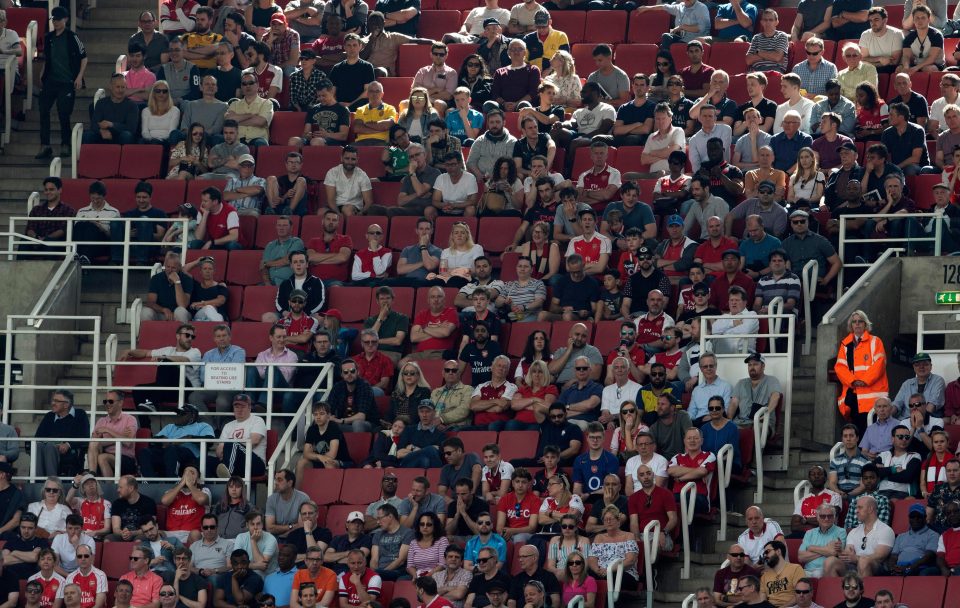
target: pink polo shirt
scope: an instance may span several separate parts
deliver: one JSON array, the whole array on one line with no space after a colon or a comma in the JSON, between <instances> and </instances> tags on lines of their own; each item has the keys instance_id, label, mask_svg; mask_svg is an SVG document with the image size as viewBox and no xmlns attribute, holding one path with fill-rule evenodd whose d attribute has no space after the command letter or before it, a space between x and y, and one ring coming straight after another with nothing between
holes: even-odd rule
<instances>
[{"instance_id":1,"label":"pink polo shirt","mask_svg":"<svg viewBox=\"0 0 960 608\"><path fill-rule=\"evenodd\" d=\"M161 577L151 571L147 571L143 577L137 576L135 572L131 571L120 577L120 580L125 580L130 582L133 587L132 597L130 602L131 606L146 606L154 602L159 600L159 591L163 585L163 581Z\"/></svg>"},{"instance_id":2,"label":"pink polo shirt","mask_svg":"<svg viewBox=\"0 0 960 608\"><path fill-rule=\"evenodd\" d=\"M128 89L149 89L157 80L156 75L144 66L137 70L129 70L124 73L124 77ZM128 98L136 102L145 102L147 97L144 95L136 94Z\"/></svg>"},{"instance_id":3,"label":"pink polo shirt","mask_svg":"<svg viewBox=\"0 0 960 608\"><path fill-rule=\"evenodd\" d=\"M131 437L134 437L138 428L138 424L136 420L132 415L125 413L121 413L117 419L113 420L107 415L98 419L93 430L95 432L103 430L108 430L119 435L129 431L131 432ZM121 444L121 455L135 458L134 443L130 441ZM103 451L109 453L115 453L115 444L111 443L105 443L101 445Z\"/></svg>"}]
</instances>

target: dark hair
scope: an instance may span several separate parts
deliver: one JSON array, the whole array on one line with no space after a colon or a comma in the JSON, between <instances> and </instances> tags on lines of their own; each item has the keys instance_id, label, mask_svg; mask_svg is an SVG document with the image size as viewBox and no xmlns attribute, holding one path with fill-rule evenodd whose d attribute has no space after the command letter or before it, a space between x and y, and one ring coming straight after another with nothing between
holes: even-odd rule
<instances>
[{"instance_id":1,"label":"dark hair","mask_svg":"<svg viewBox=\"0 0 960 608\"><path fill-rule=\"evenodd\" d=\"M248 48L252 48L258 55L262 55L264 60L269 63L272 58L271 48L265 43L261 41L255 41L248 46Z\"/></svg>"},{"instance_id":2,"label":"dark hair","mask_svg":"<svg viewBox=\"0 0 960 608\"><path fill-rule=\"evenodd\" d=\"M685 165L688 158L687 154L683 151L673 151L668 157L668 163L676 162L679 164Z\"/></svg>"},{"instance_id":3,"label":"dark hair","mask_svg":"<svg viewBox=\"0 0 960 608\"><path fill-rule=\"evenodd\" d=\"M436 127L445 130L448 128L444 120L440 118L433 118L428 123L428 128L432 127Z\"/></svg>"},{"instance_id":4,"label":"dark hair","mask_svg":"<svg viewBox=\"0 0 960 608\"><path fill-rule=\"evenodd\" d=\"M696 174L691 178L691 183L695 183L699 184L703 188L709 190L710 184L710 180L707 176L700 174Z\"/></svg>"},{"instance_id":5,"label":"dark hair","mask_svg":"<svg viewBox=\"0 0 960 608\"><path fill-rule=\"evenodd\" d=\"M464 487L468 488L468 491L472 491L475 487L472 479L464 477L459 479L454 483L455 487ZM452 547L456 545L451 545Z\"/></svg>"},{"instance_id":6,"label":"dark hair","mask_svg":"<svg viewBox=\"0 0 960 608\"><path fill-rule=\"evenodd\" d=\"M891 112L896 112L900 116L909 121L911 114L909 106L906 103L900 102L889 104L888 110Z\"/></svg>"},{"instance_id":7,"label":"dark hair","mask_svg":"<svg viewBox=\"0 0 960 608\"><path fill-rule=\"evenodd\" d=\"M480 55L473 53L465 57L462 63L459 71L460 83L463 83L467 68L467 63L474 60L478 61L481 66L478 76L480 78L489 77L489 70L486 62Z\"/></svg>"},{"instance_id":8,"label":"dark hair","mask_svg":"<svg viewBox=\"0 0 960 608\"><path fill-rule=\"evenodd\" d=\"M874 143L867 148L865 154L873 154L882 158L883 159L887 159L889 156L889 152L887 147L882 143Z\"/></svg>"},{"instance_id":9,"label":"dark hair","mask_svg":"<svg viewBox=\"0 0 960 608\"><path fill-rule=\"evenodd\" d=\"M389 139L392 143L398 133L402 131L402 132L407 133L408 131L406 128L399 124L395 124L389 128Z\"/></svg>"},{"instance_id":10,"label":"dark hair","mask_svg":"<svg viewBox=\"0 0 960 608\"><path fill-rule=\"evenodd\" d=\"M96 194L101 196L105 196L107 194L107 190L105 185L102 181L96 180L89 185L88 192L90 194Z\"/></svg>"},{"instance_id":11,"label":"dark hair","mask_svg":"<svg viewBox=\"0 0 960 608\"><path fill-rule=\"evenodd\" d=\"M143 43L139 42L130 42L128 44L127 55L136 54L146 54L147 49Z\"/></svg>"},{"instance_id":12,"label":"dark hair","mask_svg":"<svg viewBox=\"0 0 960 608\"><path fill-rule=\"evenodd\" d=\"M506 157L500 157L495 162L491 174L491 179L498 181L502 165L506 164L508 168L506 181L512 186L517 179L517 170L516 165L512 158Z\"/></svg>"},{"instance_id":13,"label":"dark hair","mask_svg":"<svg viewBox=\"0 0 960 608\"><path fill-rule=\"evenodd\" d=\"M595 46L592 51L592 57L605 56L609 57L613 55L612 49L610 45L605 43L602 43Z\"/></svg>"},{"instance_id":14,"label":"dark hair","mask_svg":"<svg viewBox=\"0 0 960 608\"><path fill-rule=\"evenodd\" d=\"M428 595L433 596L437 595L437 583L431 576L419 576L414 582L415 587L420 591Z\"/></svg>"},{"instance_id":15,"label":"dark hair","mask_svg":"<svg viewBox=\"0 0 960 608\"><path fill-rule=\"evenodd\" d=\"M530 481L532 480L532 476L528 469L524 467L519 467L514 470L513 480L518 478L523 479Z\"/></svg>"},{"instance_id":16,"label":"dark hair","mask_svg":"<svg viewBox=\"0 0 960 608\"><path fill-rule=\"evenodd\" d=\"M59 177L53 176L49 176L44 179L42 183L45 185L49 183L53 185L56 189L60 190L63 186L63 182Z\"/></svg>"},{"instance_id":17,"label":"dark hair","mask_svg":"<svg viewBox=\"0 0 960 608\"><path fill-rule=\"evenodd\" d=\"M562 453L558 446L552 445L548 445L543 448L542 453L544 455L548 454L552 454L558 456ZM550 406L556 404L556 402Z\"/></svg>"},{"instance_id":18,"label":"dark hair","mask_svg":"<svg viewBox=\"0 0 960 608\"><path fill-rule=\"evenodd\" d=\"M207 195L210 199L218 202L222 201L222 195L221 191L217 188L212 186L202 190L201 195Z\"/></svg>"},{"instance_id":19,"label":"dark hair","mask_svg":"<svg viewBox=\"0 0 960 608\"><path fill-rule=\"evenodd\" d=\"M781 555L786 556L787 554L787 548L784 542L777 540L773 540L768 542L765 546L768 545L776 551L780 552Z\"/></svg>"},{"instance_id":20,"label":"dark hair","mask_svg":"<svg viewBox=\"0 0 960 608\"><path fill-rule=\"evenodd\" d=\"M861 478L864 473L871 472L875 475L879 477L879 470L876 464L871 462L864 465L861 469Z\"/></svg>"},{"instance_id":21,"label":"dark hair","mask_svg":"<svg viewBox=\"0 0 960 608\"><path fill-rule=\"evenodd\" d=\"M236 11L226 14L226 19L234 21L242 30L246 30L246 23L244 14L241 12L234 12Z\"/></svg>"},{"instance_id":22,"label":"dark hair","mask_svg":"<svg viewBox=\"0 0 960 608\"><path fill-rule=\"evenodd\" d=\"M863 106L867 109L873 109L878 105L880 97L877 87L871 83L863 80L856 88L857 92L863 91L866 96L866 100Z\"/></svg>"},{"instance_id":23,"label":"dark hair","mask_svg":"<svg viewBox=\"0 0 960 608\"><path fill-rule=\"evenodd\" d=\"M423 539L423 535L419 523L424 518L429 518L433 524L434 528L433 537L435 542L441 537L445 536L445 531L443 525L435 512L428 512L426 513L421 513L417 518L417 523L414 532L415 539L419 541Z\"/></svg>"},{"instance_id":24,"label":"dark hair","mask_svg":"<svg viewBox=\"0 0 960 608\"><path fill-rule=\"evenodd\" d=\"M530 363L534 360L535 355L534 346L535 337L539 334L543 334L544 340L544 348L542 354L543 361L550 361L551 357L551 353L549 335L543 329L537 329L528 334L525 346L521 356L521 360Z\"/></svg>"},{"instance_id":25,"label":"dark hair","mask_svg":"<svg viewBox=\"0 0 960 608\"><path fill-rule=\"evenodd\" d=\"M213 21L215 14L213 8L206 6L200 6L196 12L197 15L201 14L205 14Z\"/></svg>"},{"instance_id":26,"label":"dark hair","mask_svg":"<svg viewBox=\"0 0 960 608\"><path fill-rule=\"evenodd\" d=\"M578 195L577 191L575 188L568 186L569 187L562 188L559 193L559 196L561 199L569 197L577 197Z\"/></svg>"},{"instance_id":27,"label":"dark hair","mask_svg":"<svg viewBox=\"0 0 960 608\"><path fill-rule=\"evenodd\" d=\"M462 440L458 437L449 437L442 442L441 447L451 447L449 448L464 450L464 445Z\"/></svg>"},{"instance_id":28,"label":"dark hair","mask_svg":"<svg viewBox=\"0 0 960 608\"><path fill-rule=\"evenodd\" d=\"M393 517L395 519L399 519L399 514L397 509L393 504L385 503L377 507L377 510L382 511L386 515Z\"/></svg>"},{"instance_id":29,"label":"dark hair","mask_svg":"<svg viewBox=\"0 0 960 608\"><path fill-rule=\"evenodd\" d=\"M239 126L238 122L234 119L225 119L223 122L223 128L234 128L238 130Z\"/></svg>"},{"instance_id":30,"label":"dark hair","mask_svg":"<svg viewBox=\"0 0 960 608\"><path fill-rule=\"evenodd\" d=\"M639 185L635 181L631 180L626 180L628 181L623 182L619 190L621 194L628 191L634 191L639 192Z\"/></svg>"},{"instance_id":31,"label":"dark hair","mask_svg":"<svg viewBox=\"0 0 960 608\"><path fill-rule=\"evenodd\" d=\"M74 513L72 513L65 518L65 524L69 526L83 526L84 522L83 517Z\"/></svg>"}]
</instances>

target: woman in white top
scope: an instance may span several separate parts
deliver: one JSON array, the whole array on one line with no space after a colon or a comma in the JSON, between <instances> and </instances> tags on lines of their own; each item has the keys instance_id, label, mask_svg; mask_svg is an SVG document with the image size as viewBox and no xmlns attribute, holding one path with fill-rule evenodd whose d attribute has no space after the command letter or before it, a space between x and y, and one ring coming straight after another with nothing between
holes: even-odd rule
<instances>
[{"instance_id":1,"label":"woman in white top","mask_svg":"<svg viewBox=\"0 0 960 608\"><path fill-rule=\"evenodd\" d=\"M823 194L825 183L825 176L819 169L817 160L813 150L809 147L804 147L798 153L797 169L789 179L787 201L793 203L800 199L805 199L811 201L819 201Z\"/></svg>"},{"instance_id":2,"label":"woman in white top","mask_svg":"<svg viewBox=\"0 0 960 608\"><path fill-rule=\"evenodd\" d=\"M656 106L654 116L654 126L656 131L650 134L641 153L641 163L650 165L650 173L659 176L666 175L669 171L668 159L671 153L678 151L683 151L686 145L686 139L683 129L672 125L673 113L668 104L661 103Z\"/></svg>"},{"instance_id":3,"label":"woman in white top","mask_svg":"<svg viewBox=\"0 0 960 608\"><path fill-rule=\"evenodd\" d=\"M470 281L475 259L484 255L482 246L474 243L469 225L464 222L455 222L452 227L449 238L449 247L442 250L440 266L440 278L444 278L449 286L462 286Z\"/></svg>"},{"instance_id":4,"label":"woman in white top","mask_svg":"<svg viewBox=\"0 0 960 608\"><path fill-rule=\"evenodd\" d=\"M65 498L61 481L55 475L46 479L41 500L30 504L27 510L38 517L36 535L42 538L52 538L58 534L65 532L67 516L71 515L72 511L65 503Z\"/></svg>"},{"instance_id":5,"label":"woman in white top","mask_svg":"<svg viewBox=\"0 0 960 608\"><path fill-rule=\"evenodd\" d=\"M167 143L171 133L179 127L180 119L180 111L171 101L169 84L164 80L158 80L152 85L148 98L147 107L141 111L141 136L144 143Z\"/></svg>"},{"instance_id":6,"label":"woman in white top","mask_svg":"<svg viewBox=\"0 0 960 608\"><path fill-rule=\"evenodd\" d=\"M578 108L582 105L581 98L581 83L580 78L577 74L574 58L568 51L558 50L550 60L551 73L542 80L553 84L557 90L554 99L554 103L571 108Z\"/></svg>"}]
</instances>

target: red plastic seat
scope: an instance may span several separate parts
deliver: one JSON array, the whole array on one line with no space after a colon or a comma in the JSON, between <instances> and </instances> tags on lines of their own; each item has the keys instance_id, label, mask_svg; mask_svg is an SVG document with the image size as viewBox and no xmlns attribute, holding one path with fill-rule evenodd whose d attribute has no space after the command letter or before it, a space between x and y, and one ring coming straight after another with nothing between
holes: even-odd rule
<instances>
[{"instance_id":1,"label":"red plastic seat","mask_svg":"<svg viewBox=\"0 0 960 608\"><path fill-rule=\"evenodd\" d=\"M463 441L465 452L474 453L482 457L482 449L485 445L496 443L497 433L493 431L462 431L455 435Z\"/></svg>"},{"instance_id":2,"label":"red plastic seat","mask_svg":"<svg viewBox=\"0 0 960 608\"><path fill-rule=\"evenodd\" d=\"M110 144L83 144L79 153L77 172L79 177L98 179L112 178L118 175L121 158L121 146Z\"/></svg>"},{"instance_id":3,"label":"red plastic seat","mask_svg":"<svg viewBox=\"0 0 960 608\"><path fill-rule=\"evenodd\" d=\"M511 460L525 458L534 458L539 438L539 431L503 431L499 433L498 440L501 450L501 456L503 460Z\"/></svg>"},{"instance_id":4,"label":"red plastic seat","mask_svg":"<svg viewBox=\"0 0 960 608\"><path fill-rule=\"evenodd\" d=\"M276 225L277 219L281 216L271 215L262 215L257 218L257 226L255 246L258 249L263 249L269 243L277 238L276 231ZM291 229L291 235L295 235L299 233L300 227L300 217L295 215L288 216L292 224Z\"/></svg>"},{"instance_id":5,"label":"red plastic seat","mask_svg":"<svg viewBox=\"0 0 960 608\"><path fill-rule=\"evenodd\" d=\"M590 148L586 146L577 149L575 158L571 174L571 179L575 182L583 172L590 170L593 165L590 155ZM614 147L609 147L607 163L612 166L616 166L617 155L618 149Z\"/></svg>"},{"instance_id":6,"label":"red plastic seat","mask_svg":"<svg viewBox=\"0 0 960 608\"><path fill-rule=\"evenodd\" d=\"M303 150L303 173L305 177L316 180L323 181L328 170L339 163L342 151L341 147L333 146L305 146Z\"/></svg>"},{"instance_id":7,"label":"red plastic seat","mask_svg":"<svg viewBox=\"0 0 960 608\"><path fill-rule=\"evenodd\" d=\"M276 145L266 146L262 146L258 148L256 161L255 172L257 176L265 178L269 176L281 176L286 174L286 168L285 164L287 154L292 151L296 151L296 148L288 145L284 142Z\"/></svg>"},{"instance_id":8,"label":"red plastic seat","mask_svg":"<svg viewBox=\"0 0 960 608\"><path fill-rule=\"evenodd\" d=\"M362 169L368 176L371 180L381 178L384 174L385 168L381 159L383 151L383 146L362 146L358 148L358 167Z\"/></svg>"},{"instance_id":9,"label":"red plastic seat","mask_svg":"<svg viewBox=\"0 0 960 608\"><path fill-rule=\"evenodd\" d=\"M75 209L78 209L89 204L89 186L96 180L88 178L62 178L61 201Z\"/></svg>"},{"instance_id":10,"label":"red plastic seat","mask_svg":"<svg viewBox=\"0 0 960 608\"><path fill-rule=\"evenodd\" d=\"M135 179L128 179L115 178L102 180L107 190L107 200L122 213L135 208L135 190L140 181ZM156 189L151 197L152 204L156 194Z\"/></svg>"},{"instance_id":11,"label":"red plastic seat","mask_svg":"<svg viewBox=\"0 0 960 608\"><path fill-rule=\"evenodd\" d=\"M588 69L591 71L596 68L592 53L596 45L593 43L578 43L572 45L571 52L574 59L575 66L579 69Z\"/></svg>"},{"instance_id":12,"label":"red plastic seat","mask_svg":"<svg viewBox=\"0 0 960 608\"><path fill-rule=\"evenodd\" d=\"M230 251L225 278L228 285L248 286L253 285L258 285L261 281L261 276L259 268L259 264L262 258L262 252L254 250L237 250Z\"/></svg>"},{"instance_id":13,"label":"red plastic seat","mask_svg":"<svg viewBox=\"0 0 960 608\"><path fill-rule=\"evenodd\" d=\"M396 207L398 202L398 197L400 193L402 184L399 182L373 181L373 192L374 204L389 207Z\"/></svg>"},{"instance_id":14,"label":"red plastic seat","mask_svg":"<svg viewBox=\"0 0 960 608\"><path fill-rule=\"evenodd\" d=\"M408 77L413 78L420 67L431 65L431 49L430 45L404 44L399 47L398 54L398 64L397 75L401 77ZM459 29L459 24L456 29L450 31L455 31Z\"/></svg>"},{"instance_id":15,"label":"red plastic seat","mask_svg":"<svg viewBox=\"0 0 960 608\"><path fill-rule=\"evenodd\" d=\"M660 45L662 34L670 29L671 23L671 16L664 11L659 11L640 13L633 11L630 16L628 29L627 42L636 43L651 43ZM652 70L656 67L652 65L643 72L646 73Z\"/></svg>"},{"instance_id":16,"label":"red plastic seat","mask_svg":"<svg viewBox=\"0 0 960 608\"><path fill-rule=\"evenodd\" d=\"M12 7L7 9L7 27L13 30L23 39L26 35L27 26L32 22L36 22L37 26L37 52L42 54L45 35L48 29L49 16L46 8L28 8ZM21 598L26 596L21 592Z\"/></svg>"},{"instance_id":17,"label":"red plastic seat","mask_svg":"<svg viewBox=\"0 0 960 608\"><path fill-rule=\"evenodd\" d=\"M864 578L864 597L874 597L877 591L884 589L891 591L894 598L900 597L903 586L904 577L894 576L873 576Z\"/></svg>"},{"instance_id":18,"label":"red plastic seat","mask_svg":"<svg viewBox=\"0 0 960 608\"><path fill-rule=\"evenodd\" d=\"M459 71L466 57L471 54L477 52L477 44L452 43L454 44L448 44L448 55L446 60L446 64L455 70Z\"/></svg>"},{"instance_id":19,"label":"red plastic seat","mask_svg":"<svg viewBox=\"0 0 960 608\"><path fill-rule=\"evenodd\" d=\"M277 288L272 286L263 286L253 285L244 288L244 301L241 315L244 320L255 321L259 322L264 312L275 312L276 308L276 302Z\"/></svg>"},{"instance_id":20,"label":"red plastic seat","mask_svg":"<svg viewBox=\"0 0 960 608\"><path fill-rule=\"evenodd\" d=\"M641 157L643 150L643 146L621 146L617 151L615 167L619 169L621 172L636 171L644 172L649 171L649 165L641 163Z\"/></svg>"},{"instance_id":21,"label":"red plastic seat","mask_svg":"<svg viewBox=\"0 0 960 608\"><path fill-rule=\"evenodd\" d=\"M656 56L659 51L659 47L655 44L645 43L626 43L622 44L618 44L615 51L615 63L622 69L632 78L633 74L640 72L646 74L655 66L655 60ZM652 12L647 14L652 16ZM586 65L592 65L592 63Z\"/></svg>"},{"instance_id":22,"label":"red plastic seat","mask_svg":"<svg viewBox=\"0 0 960 608\"><path fill-rule=\"evenodd\" d=\"M341 489L344 479L344 469L330 469L306 468L303 473L303 479L300 485L300 489L319 505L328 505L336 503L339 498Z\"/></svg>"},{"instance_id":23,"label":"red plastic seat","mask_svg":"<svg viewBox=\"0 0 960 608\"><path fill-rule=\"evenodd\" d=\"M421 605L418 600L416 588L411 580L399 580L394 583L393 598L404 598L408 600L411 606L417 606Z\"/></svg>"},{"instance_id":24,"label":"red plastic seat","mask_svg":"<svg viewBox=\"0 0 960 608\"><path fill-rule=\"evenodd\" d=\"M118 579L125 574L130 571L130 554L134 547L138 546L140 542L134 541L116 541L103 543L103 549L100 569L111 579Z\"/></svg>"},{"instance_id":25,"label":"red plastic seat","mask_svg":"<svg viewBox=\"0 0 960 608\"><path fill-rule=\"evenodd\" d=\"M211 257L214 259L215 269L214 279L218 282L224 282L227 269L227 260L228 258L226 250L187 250L186 261L188 263L203 257ZM195 280L199 281L201 277L199 264L192 269L191 274Z\"/></svg>"},{"instance_id":26,"label":"red plastic seat","mask_svg":"<svg viewBox=\"0 0 960 608\"><path fill-rule=\"evenodd\" d=\"M584 42L598 43L603 42L610 44L620 43L626 41L627 13L621 10L591 10L586 12L586 17L583 38Z\"/></svg>"},{"instance_id":27,"label":"red plastic seat","mask_svg":"<svg viewBox=\"0 0 960 608\"><path fill-rule=\"evenodd\" d=\"M479 220L477 242L481 242L487 255L502 253L506 248L512 244L513 237L521 223L521 218L499 217L484 217Z\"/></svg>"},{"instance_id":28,"label":"red plastic seat","mask_svg":"<svg viewBox=\"0 0 960 608\"><path fill-rule=\"evenodd\" d=\"M122 148L119 170L119 176L136 179L147 179L160 177L163 161L164 146L154 144L126 144Z\"/></svg>"},{"instance_id":29,"label":"red plastic seat","mask_svg":"<svg viewBox=\"0 0 960 608\"><path fill-rule=\"evenodd\" d=\"M414 312L414 306L416 295L416 290L411 287L393 287L394 299L392 309L399 313L403 314L412 319ZM370 305L370 312L378 310L375 298L375 289L374 295Z\"/></svg>"},{"instance_id":30,"label":"red plastic seat","mask_svg":"<svg viewBox=\"0 0 960 608\"><path fill-rule=\"evenodd\" d=\"M182 180L151 179L147 181L153 188L153 193L151 199L152 206L156 207L168 214L176 214L178 206L185 202L186 198L186 182Z\"/></svg>"},{"instance_id":31,"label":"red plastic seat","mask_svg":"<svg viewBox=\"0 0 960 608\"><path fill-rule=\"evenodd\" d=\"M434 10L421 12L417 29L419 37L435 40L442 40L444 33L450 33L459 31L462 22L461 15L459 10Z\"/></svg>"},{"instance_id":32,"label":"red plastic seat","mask_svg":"<svg viewBox=\"0 0 960 608\"><path fill-rule=\"evenodd\" d=\"M178 321L141 321L137 341L136 348L147 349L153 349L171 345L175 342L175 336L177 328L182 324Z\"/></svg>"},{"instance_id":33,"label":"red plastic seat","mask_svg":"<svg viewBox=\"0 0 960 608\"><path fill-rule=\"evenodd\" d=\"M398 216L391 218L390 223L389 237L387 240L387 246L396 251L402 250L403 248L416 242L416 226L419 218L412 216Z\"/></svg>"},{"instance_id":34,"label":"red plastic seat","mask_svg":"<svg viewBox=\"0 0 960 608\"><path fill-rule=\"evenodd\" d=\"M328 308L337 308L343 315L342 321L346 323L361 322L367 318L372 297L372 292L370 287L342 286L328 290Z\"/></svg>"},{"instance_id":35,"label":"red plastic seat","mask_svg":"<svg viewBox=\"0 0 960 608\"><path fill-rule=\"evenodd\" d=\"M469 229L475 243L477 243L477 233L478 221L476 217L439 217L436 222L433 243L442 249L449 247L449 239L451 230L454 224L460 222L466 223Z\"/></svg>"},{"instance_id":36,"label":"red plastic seat","mask_svg":"<svg viewBox=\"0 0 960 608\"><path fill-rule=\"evenodd\" d=\"M566 34L571 45L579 43L584 41L584 33L586 18L589 12L585 11L569 10L563 11L552 11L551 14L552 27ZM584 73L588 73L594 69L592 68ZM583 67L579 69L583 72Z\"/></svg>"},{"instance_id":37,"label":"red plastic seat","mask_svg":"<svg viewBox=\"0 0 960 608\"><path fill-rule=\"evenodd\" d=\"M350 471L350 482L341 487L339 502L349 504L363 504L367 505L379 499L381 483L384 473L384 469L356 469ZM405 490L398 487L398 493L402 494Z\"/></svg>"},{"instance_id":38,"label":"red plastic seat","mask_svg":"<svg viewBox=\"0 0 960 608\"><path fill-rule=\"evenodd\" d=\"M941 183L941 176L938 174L925 174L907 177L907 184L909 188L910 197L917 203L918 209L926 211L933 208L935 203L934 200L932 187L936 184Z\"/></svg>"},{"instance_id":39,"label":"red plastic seat","mask_svg":"<svg viewBox=\"0 0 960 608\"><path fill-rule=\"evenodd\" d=\"M891 519L891 527L897 535L905 532L910 529L909 524L909 508L914 504L926 505L925 499L909 498L891 501L891 508L892 512Z\"/></svg>"},{"instance_id":40,"label":"red plastic seat","mask_svg":"<svg viewBox=\"0 0 960 608\"><path fill-rule=\"evenodd\" d=\"M332 532L336 534L345 531L348 514L356 510L364 514L368 505L365 504L334 504L336 505L329 505L323 525ZM353 470L350 473L351 477L357 472ZM376 501L378 497L370 501L371 502ZM375 469L366 469L369 470L377 470ZM379 481L377 486L379 489Z\"/></svg>"},{"instance_id":41,"label":"red plastic seat","mask_svg":"<svg viewBox=\"0 0 960 608\"><path fill-rule=\"evenodd\" d=\"M227 312L230 321L236 321L241 318L241 314L243 298L243 287L236 285L228 285L229 297L227 303Z\"/></svg>"},{"instance_id":42,"label":"red plastic seat","mask_svg":"<svg viewBox=\"0 0 960 608\"><path fill-rule=\"evenodd\" d=\"M226 188L227 180L221 180L189 180L187 184L186 201L199 208L201 200L201 195L203 190L209 187L214 187L222 191Z\"/></svg>"},{"instance_id":43,"label":"red plastic seat","mask_svg":"<svg viewBox=\"0 0 960 608\"><path fill-rule=\"evenodd\" d=\"M902 604L914 608L936 608L943 607L948 578L940 576L930 577L907 577L903 579L903 588L899 600ZM950 597L958 597L954 595Z\"/></svg>"},{"instance_id":44,"label":"red plastic seat","mask_svg":"<svg viewBox=\"0 0 960 608\"><path fill-rule=\"evenodd\" d=\"M614 321L602 321L597 324L594 333L593 341L591 342L604 356L618 346L620 339L620 321L612 320Z\"/></svg>"},{"instance_id":45,"label":"red plastic seat","mask_svg":"<svg viewBox=\"0 0 960 608\"><path fill-rule=\"evenodd\" d=\"M346 443L346 448L349 454L351 461L358 465L364 461L369 455L371 449L372 437L371 433L355 432L345 432L344 435Z\"/></svg>"},{"instance_id":46,"label":"red plastic seat","mask_svg":"<svg viewBox=\"0 0 960 608\"><path fill-rule=\"evenodd\" d=\"M499 257L500 267L500 273L501 280L505 282L517 280L516 265L520 256L518 252L513 251L513 252L502 253Z\"/></svg>"},{"instance_id":47,"label":"red plastic seat","mask_svg":"<svg viewBox=\"0 0 960 608\"><path fill-rule=\"evenodd\" d=\"M413 82L413 76L397 76L395 77L383 77L377 79L382 85L384 92L383 98L384 102L397 108L398 104L402 101L408 99Z\"/></svg>"},{"instance_id":48,"label":"red plastic seat","mask_svg":"<svg viewBox=\"0 0 960 608\"><path fill-rule=\"evenodd\" d=\"M542 330L550 337L551 326L549 322L531 322L523 323L523 331L516 332L512 332L506 345L506 354L512 357L521 357L526 345L527 337L537 330Z\"/></svg>"},{"instance_id":49,"label":"red plastic seat","mask_svg":"<svg viewBox=\"0 0 960 608\"><path fill-rule=\"evenodd\" d=\"M256 239L257 221L257 217L250 215L239 215L239 242L245 247L253 247Z\"/></svg>"},{"instance_id":50,"label":"red plastic seat","mask_svg":"<svg viewBox=\"0 0 960 608\"><path fill-rule=\"evenodd\" d=\"M269 331L272 324L261 322L249 322L237 321L232 323L231 327L232 331L232 343L244 349L248 360L254 360L258 353L269 347Z\"/></svg>"},{"instance_id":51,"label":"red plastic seat","mask_svg":"<svg viewBox=\"0 0 960 608\"><path fill-rule=\"evenodd\" d=\"M385 216L351 216L346 218L346 223L345 234L352 238L354 252L367 247L367 242L366 233L369 226L373 224L379 225L384 232L383 238L383 242L387 242L389 223L389 219Z\"/></svg>"},{"instance_id":52,"label":"red plastic seat","mask_svg":"<svg viewBox=\"0 0 960 608\"><path fill-rule=\"evenodd\" d=\"M744 67L744 58L750 45L748 42L713 42L711 46L710 57L710 65L717 69L722 69L729 74L736 74L741 72Z\"/></svg>"},{"instance_id":53,"label":"red plastic seat","mask_svg":"<svg viewBox=\"0 0 960 608\"><path fill-rule=\"evenodd\" d=\"M295 111L283 111L274 113L270 126L270 145L286 146L292 137L298 137L302 136L305 125L306 113ZM259 156L262 150L258 148L258 166L259 164Z\"/></svg>"}]
</instances>

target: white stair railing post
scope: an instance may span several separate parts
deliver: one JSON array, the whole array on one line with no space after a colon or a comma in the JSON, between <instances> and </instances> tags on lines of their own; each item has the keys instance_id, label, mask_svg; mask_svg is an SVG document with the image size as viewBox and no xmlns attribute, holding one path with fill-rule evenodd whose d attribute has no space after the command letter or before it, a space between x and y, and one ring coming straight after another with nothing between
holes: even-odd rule
<instances>
[{"instance_id":1,"label":"white stair railing post","mask_svg":"<svg viewBox=\"0 0 960 608\"><path fill-rule=\"evenodd\" d=\"M717 537L718 541L725 541L728 524L728 512L726 490L729 487L732 471L734 451L732 445L726 444L719 451L717 455L717 464L718 486L719 510L720 523L717 533Z\"/></svg>"},{"instance_id":2,"label":"white stair railing post","mask_svg":"<svg viewBox=\"0 0 960 608\"><path fill-rule=\"evenodd\" d=\"M661 531L661 525L659 520L654 519L647 523L643 530L641 539L644 558L644 563L646 586L646 604L647 608L652 608L653 602L654 583L653 566L657 559L659 548L659 539Z\"/></svg>"},{"instance_id":3,"label":"white stair railing post","mask_svg":"<svg viewBox=\"0 0 960 608\"><path fill-rule=\"evenodd\" d=\"M680 492L680 503L683 549L684 556L681 572L681 579L689 579L691 574L690 569L691 553L690 534L690 526L692 522L695 510L696 486L695 482L691 481L685 484Z\"/></svg>"}]
</instances>

